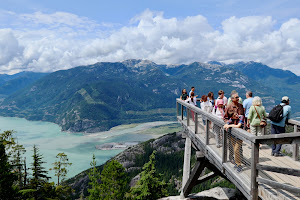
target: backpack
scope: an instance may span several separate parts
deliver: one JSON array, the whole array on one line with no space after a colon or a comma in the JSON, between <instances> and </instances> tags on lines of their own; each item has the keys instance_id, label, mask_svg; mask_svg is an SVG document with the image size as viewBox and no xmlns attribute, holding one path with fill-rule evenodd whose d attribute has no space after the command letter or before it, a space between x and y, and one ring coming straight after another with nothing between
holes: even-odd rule
<instances>
[{"instance_id":1,"label":"backpack","mask_svg":"<svg viewBox=\"0 0 300 200\"><path fill-rule=\"evenodd\" d=\"M274 122L278 123L279 122L284 118L283 113L283 107L285 106L283 106L279 104L280 105L277 105L274 107L273 108L270 112L269 115L269 119Z\"/></svg>"}]
</instances>

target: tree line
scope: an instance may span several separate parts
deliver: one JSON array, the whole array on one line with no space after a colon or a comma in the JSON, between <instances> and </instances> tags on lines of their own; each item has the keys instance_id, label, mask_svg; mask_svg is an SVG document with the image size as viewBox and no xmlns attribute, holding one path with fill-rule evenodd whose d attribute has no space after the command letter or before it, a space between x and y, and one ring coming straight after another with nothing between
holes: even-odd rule
<instances>
[{"instance_id":1,"label":"tree line","mask_svg":"<svg viewBox=\"0 0 300 200\"><path fill-rule=\"evenodd\" d=\"M0 200L13 200L15 199L36 200L49 199L47 200L73 199L73 192L71 187L62 183L68 172L67 167L72 165L65 153L58 153L56 157L57 160L53 163L53 167L49 169L54 171L57 178L57 184L49 181L48 171L42 166L45 162L36 145L33 145L33 149L32 162L30 168L26 164L26 159L23 155L26 151L24 147L17 142L13 135L13 131L4 131L0 136ZM134 200L145 199L154 200L168 195L167 189L168 184L163 181L160 173L158 173L155 167L156 162L155 157L156 151L153 151L149 158L149 162L145 163L140 174L140 178L135 185L131 189L129 186L130 177L123 166L117 160L111 160L105 164L101 173L97 170L95 155L93 155L91 166L88 174L90 187L88 190L89 195L86 197L81 196L81 199L96 200L117 200L121 199Z\"/></svg>"},{"instance_id":2,"label":"tree line","mask_svg":"<svg viewBox=\"0 0 300 200\"><path fill-rule=\"evenodd\" d=\"M88 175L89 175L90 182L91 188L87 190L89 193L88 200L121 200L125 199L130 200L144 200L142 199L154 200L168 195L167 189L167 184L163 181L161 181L161 174L157 173L155 166L155 155L156 151L153 152L150 156L149 162L145 163L140 174L140 178L135 185L131 189L128 184L129 177L124 168L118 161L112 160L105 164L101 174L99 172L96 167L95 155L91 164L92 167Z\"/></svg>"},{"instance_id":3,"label":"tree line","mask_svg":"<svg viewBox=\"0 0 300 200\"><path fill-rule=\"evenodd\" d=\"M54 171L57 178L57 184L49 181L48 171L42 166L44 162L42 156L39 151L39 148L34 144L33 149L32 162L29 168L26 164L26 157L23 156L26 151L25 148L17 142L16 138L13 137L13 131L5 131L0 134L0 200L12 200L16 199L29 200L54 199L58 200L63 199L72 199L72 189L68 186L59 184L66 176L68 171L67 167L71 165L67 156L65 153L61 153L57 154L55 163L53 163L53 168L49 169Z\"/></svg>"}]
</instances>

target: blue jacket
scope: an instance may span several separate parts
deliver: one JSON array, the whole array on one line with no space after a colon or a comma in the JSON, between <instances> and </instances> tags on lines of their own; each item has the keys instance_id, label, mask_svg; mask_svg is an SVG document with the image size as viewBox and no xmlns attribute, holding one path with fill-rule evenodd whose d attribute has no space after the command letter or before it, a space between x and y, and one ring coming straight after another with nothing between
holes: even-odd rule
<instances>
[{"instance_id":1,"label":"blue jacket","mask_svg":"<svg viewBox=\"0 0 300 200\"><path fill-rule=\"evenodd\" d=\"M284 104L286 103L280 103L280 105L284 106L283 109L283 114L284 118L279 122L276 123L276 122L271 121L271 124L276 125L281 127L285 127L285 123L286 119L290 119L291 111L291 106L289 105Z\"/></svg>"}]
</instances>

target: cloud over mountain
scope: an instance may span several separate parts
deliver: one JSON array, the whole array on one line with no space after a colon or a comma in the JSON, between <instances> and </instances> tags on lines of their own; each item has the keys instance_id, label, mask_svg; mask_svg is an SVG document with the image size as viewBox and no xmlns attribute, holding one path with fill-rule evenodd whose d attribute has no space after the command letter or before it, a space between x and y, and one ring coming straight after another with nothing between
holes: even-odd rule
<instances>
[{"instance_id":1,"label":"cloud over mountain","mask_svg":"<svg viewBox=\"0 0 300 200\"><path fill-rule=\"evenodd\" d=\"M233 16L223 21L221 27L214 29L206 18L201 15L187 17L182 19L178 18L165 18L162 12L157 12L146 10L132 19L129 25L121 27L113 24L100 24L87 18L68 13L60 12L49 14L38 12L30 14L20 14L4 11L0 11L1 18L0 23L0 73L14 73L20 71L28 70L45 72L71 68L75 66L107 61L119 61L132 58L143 59L148 59L158 63L188 63L196 61L204 62L211 60L230 62L251 60L264 63L275 68L288 69L299 75L300 51L300 20L296 18L289 20L279 25L271 16L251 16L239 18Z\"/></svg>"}]
</instances>

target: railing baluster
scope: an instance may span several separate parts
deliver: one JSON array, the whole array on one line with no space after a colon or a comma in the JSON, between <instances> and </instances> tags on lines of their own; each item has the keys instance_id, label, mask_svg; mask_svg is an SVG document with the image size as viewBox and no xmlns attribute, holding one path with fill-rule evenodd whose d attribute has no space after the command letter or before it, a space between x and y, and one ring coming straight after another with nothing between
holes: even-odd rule
<instances>
[{"instance_id":1,"label":"railing baluster","mask_svg":"<svg viewBox=\"0 0 300 200\"><path fill-rule=\"evenodd\" d=\"M188 108L186 108L187 116L187 126L191 125L190 124L190 109Z\"/></svg>"},{"instance_id":2,"label":"railing baluster","mask_svg":"<svg viewBox=\"0 0 300 200\"><path fill-rule=\"evenodd\" d=\"M179 115L179 106L177 101L176 103L176 117L180 116Z\"/></svg>"},{"instance_id":3,"label":"railing baluster","mask_svg":"<svg viewBox=\"0 0 300 200\"><path fill-rule=\"evenodd\" d=\"M223 138L222 139L222 149L223 147L222 151L223 149L222 156L222 163L226 163L227 161L227 151L228 153L227 148L227 136L228 138L227 130L226 132L223 128L222 131L223 129L222 134Z\"/></svg>"},{"instance_id":4,"label":"railing baluster","mask_svg":"<svg viewBox=\"0 0 300 200\"><path fill-rule=\"evenodd\" d=\"M296 161L298 161L299 151L299 145L298 144L294 144L293 147L293 159ZM297 132L298 130L298 126L296 125L294 125L294 132Z\"/></svg>"},{"instance_id":5,"label":"railing baluster","mask_svg":"<svg viewBox=\"0 0 300 200\"><path fill-rule=\"evenodd\" d=\"M181 120L183 120L184 114L184 107L181 103Z\"/></svg>"},{"instance_id":6,"label":"railing baluster","mask_svg":"<svg viewBox=\"0 0 300 200\"><path fill-rule=\"evenodd\" d=\"M198 132L198 115L195 111L195 134L199 133Z\"/></svg>"},{"instance_id":7,"label":"railing baluster","mask_svg":"<svg viewBox=\"0 0 300 200\"><path fill-rule=\"evenodd\" d=\"M206 117L205 123L206 122L205 128L206 130L205 129L206 133L206 145L209 145L209 121Z\"/></svg>"}]
</instances>

